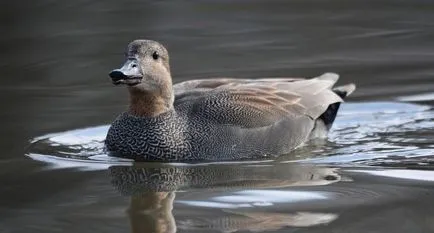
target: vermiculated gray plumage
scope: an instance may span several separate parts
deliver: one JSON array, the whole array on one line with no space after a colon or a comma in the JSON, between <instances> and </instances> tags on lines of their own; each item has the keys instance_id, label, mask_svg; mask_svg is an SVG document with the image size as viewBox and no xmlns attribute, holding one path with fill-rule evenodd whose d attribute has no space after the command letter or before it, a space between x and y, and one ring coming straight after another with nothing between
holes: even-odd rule
<instances>
[{"instance_id":1,"label":"vermiculated gray plumage","mask_svg":"<svg viewBox=\"0 0 434 233\"><path fill-rule=\"evenodd\" d=\"M159 42L148 40L135 40L129 44L126 55L126 61L120 69L113 70L109 75L115 85L126 84L130 93L130 106L128 111L120 115L110 127L106 140L106 145L109 152L114 155L140 160L175 161L200 161L237 160L269 157L287 153L312 138L324 135L333 123L341 101L356 88L353 84L332 89L339 76L335 74L328 73L314 79L286 78L252 79L235 79L227 78L195 80L180 83L172 86L168 52Z\"/></svg>"},{"instance_id":2,"label":"vermiculated gray plumage","mask_svg":"<svg viewBox=\"0 0 434 233\"><path fill-rule=\"evenodd\" d=\"M175 99L171 110L154 117L135 116L129 113L123 113L115 120L109 130L106 140L107 149L118 156L126 157L139 160L178 161L196 161L237 160L269 157L287 153L309 140L313 131L319 125L329 126L320 130L327 130L332 124L342 99L352 92L356 86L351 84L346 86L337 88L336 93L331 89L339 77L335 74L328 73L314 79L295 79L291 78L267 79L215 79L187 81L173 86Z\"/></svg>"}]
</instances>

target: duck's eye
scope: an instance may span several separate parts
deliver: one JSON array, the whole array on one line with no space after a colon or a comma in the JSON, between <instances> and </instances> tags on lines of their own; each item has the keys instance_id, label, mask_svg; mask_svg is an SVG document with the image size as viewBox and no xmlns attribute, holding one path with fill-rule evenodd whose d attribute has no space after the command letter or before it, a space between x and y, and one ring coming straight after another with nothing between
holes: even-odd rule
<instances>
[{"instance_id":1,"label":"duck's eye","mask_svg":"<svg viewBox=\"0 0 434 233\"><path fill-rule=\"evenodd\" d=\"M160 57L159 56L158 52L154 51L156 52L153 52L152 56L154 60L156 60Z\"/></svg>"}]
</instances>

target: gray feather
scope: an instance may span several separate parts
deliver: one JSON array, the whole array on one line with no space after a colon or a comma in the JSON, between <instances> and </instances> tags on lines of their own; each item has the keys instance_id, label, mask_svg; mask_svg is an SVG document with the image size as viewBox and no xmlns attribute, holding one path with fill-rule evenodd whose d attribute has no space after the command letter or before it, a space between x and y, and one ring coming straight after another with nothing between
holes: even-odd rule
<instances>
[{"instance_id":1,"label":"gray feather","mask_svg":"<svg viewBox=\"0 0 434 233\"><path fill-rule=\"evenodd\" d=\"M258 158L283 154L287 153L310 139L317 120L333 104L342 102L342 98L331 89L338 79L338 75L329 73L312 79L288 78L253 79L233 79L229 78L187 81L173 86L175 96L174 107L172 111L153 118L137 117L124 113L114 122L108 133L106 144L110 151L115 151L123 156L137 159L171 161L200 160L234 160ZM355 85L347 85L337 89L348 94L354 90Z\"/></svg>"}]
</instances>

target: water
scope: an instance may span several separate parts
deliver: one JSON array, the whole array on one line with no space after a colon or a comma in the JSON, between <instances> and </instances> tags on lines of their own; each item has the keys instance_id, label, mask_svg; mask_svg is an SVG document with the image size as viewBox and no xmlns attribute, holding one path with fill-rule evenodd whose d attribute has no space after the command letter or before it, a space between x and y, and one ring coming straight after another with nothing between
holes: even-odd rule
<instances>
[{"instance_id":1,"label":"water","mask_svg":"<svg viewBox=\"0 0 434 233\"><path fill-rule=\"evenodd\" d=\"M44 0L26 2L5 2L1 8L0 68L2 72L0 126L0 229L4 232L268 232L434 232L434 184L434 45L434 3L425 0L407 1L392 0L370 1L221 1L217 2L149 1L86 1L60 2ZM124 47L134 38L147 38L161 41L169 48L174 82L197 78L223 76L249 77L292 76L313 76L330 71L342 74L340 83L355 82L359 87L342 107L328 141L314 141L290 154L271 160L240 163L177 164L139 163L108 157L103 153L102 143L107 127L117 114L125 109L127 92L111 85L106 73L122 64Z\"/></svg>"}]
</instances>

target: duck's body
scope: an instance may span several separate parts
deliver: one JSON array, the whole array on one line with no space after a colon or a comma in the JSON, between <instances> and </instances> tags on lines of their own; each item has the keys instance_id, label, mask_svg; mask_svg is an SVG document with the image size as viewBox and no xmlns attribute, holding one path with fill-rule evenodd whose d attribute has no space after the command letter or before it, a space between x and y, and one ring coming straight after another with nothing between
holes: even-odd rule
<instances>
[{"instance_id":1,"label":"duck's body","mask_svg":"<svg viewBox=\"0 0 434 233\"><path fill-rule=\"evenodd\" d=\"M283 78L275 79L213 79L188 81L171 86L171 81L167 51L157 42L141 40L132 42L129 47L129 56L127 64L121 69L113 71L110 75L116 83L120 81L130 85L130 109L115 120L109 130L106 140L107 149L115 155L141 160L175 161L234 160L268 157L287 153L319 134L325 134L333 122L342 99L354 90L354 84L332 89L332 87L339 77L335 74L326 74L314 79ZM141 74L141 82L130 84L129 77L138 78ZM127 72L139 66L132 75ZM146 59L146 55L152 55L152 59ZM155 50L159 55L155 60Z\"/></svg>"}]
</instances>

